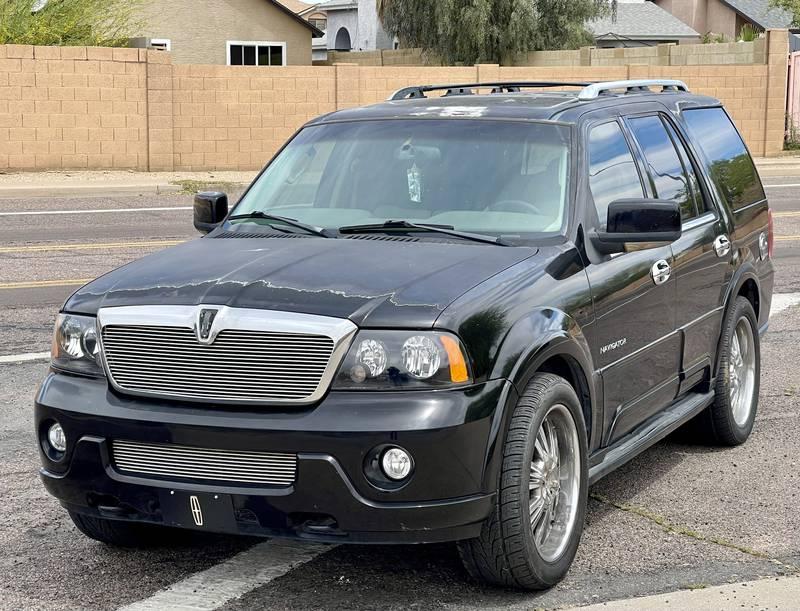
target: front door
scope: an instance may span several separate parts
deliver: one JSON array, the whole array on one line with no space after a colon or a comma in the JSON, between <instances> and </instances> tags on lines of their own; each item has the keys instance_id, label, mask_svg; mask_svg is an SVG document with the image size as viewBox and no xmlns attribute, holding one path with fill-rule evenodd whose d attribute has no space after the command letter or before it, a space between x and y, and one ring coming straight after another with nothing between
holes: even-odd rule
<instances>
[{"instance_id":1,"label":"front door","mask_svg":"<svg viewBox=\"0 0 800 611\"><path fill-rule=\"evenodd\" d=\"M670 245L639 249L615 255L604 255L594 250L587 240L587 269L595 310L595 323L584 330L592 347L594 363L603 380L605 444L611 444L630 432L675 399L678 388L680 337L675 331L675 281L668 271L674 264ZM617 199L646 197L650 195L640 167L635 159L621 120L613 119L590 124L587 149L588 189L595 208L587 211L586 227L602 231L606 223L608 205Z\"/></svg>"}]
</instances>

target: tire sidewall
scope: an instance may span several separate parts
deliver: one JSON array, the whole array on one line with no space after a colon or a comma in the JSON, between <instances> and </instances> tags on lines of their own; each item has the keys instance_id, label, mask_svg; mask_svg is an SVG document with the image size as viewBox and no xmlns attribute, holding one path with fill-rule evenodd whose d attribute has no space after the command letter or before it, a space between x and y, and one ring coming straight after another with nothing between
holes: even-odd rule
<instances>
[{"instance_id":1,"label":"tire sidewall","mask_svg":"<svg viewBox=\"0 0 800 611\"><path fill-rule=\"evenodd\" d=\"M715 404L716 409L724 409L727 416L729 430L738 443L742 443L748 438L752 431L757 411L760 387L760 339L758 331L758 325L752 305L746 298L737 297L726 319L721 343L722 347L718 370L717 393ZM750 324L753 337L753 346L755 353L755 372L753 396L748 420L741 426L735 421L729 391L729 363L732 340L737 324L744 317Z\"/></svg>"},{"instance_id":2,"label":"tire sidewall","mask_svg":"<svg viewBox=\"0 0 800 611\"><path fill-rule=\"evenodd\" d=\"M562 579L574 560L580 541L586 514L588 490L588 446L586 428L580 404L572 387L561 378L559 383L551 385L541 399L534 415L529 421L528 438L523 459L519 491L523 513L520 519L525 519L523 540L527 557L531 563L531 569L543 582L554 585ZM541 425L550 408L557 404L562 404L567 408L574 421L577 431L580 450L580 482L575 523L568 543L560 557L551 562L544 560L539 553L534 542L533 533L528 514L530 467L534 452L534 441Z\"/></svg>"}]
</instances>

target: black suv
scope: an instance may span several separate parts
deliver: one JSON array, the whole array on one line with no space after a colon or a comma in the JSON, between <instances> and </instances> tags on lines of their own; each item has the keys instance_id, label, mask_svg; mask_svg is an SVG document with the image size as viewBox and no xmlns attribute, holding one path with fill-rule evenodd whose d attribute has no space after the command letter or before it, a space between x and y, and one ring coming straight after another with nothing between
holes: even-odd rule
<instances>
[{"instance_id":1,"label":"black suv","mask_svg":"<svg viewBox=\"0 0 800 611\"><path fill-rule=\"evenodd\" d=\"M692 418L703 425L709 442L741 445L752 431L759 393L759 337L767 328L773 283L771 219L765 192L743 141L719 101L690 93L680 81L625 81L589 84L539 82L413 87L399 91L386 103L328 114L305 125L259 175L230 213L224 193L197 194L194 223L206 236L129 264L90 283L69 298L57 318L51 368L36 398L35 415L44 483L87 536L119 546L157 540L173 527L344 543L414 543L456 541L469 574L492 583L535 589L552 586L565 575L575 555L584 521L588 486Z\"/></svg>"}]
</instances>

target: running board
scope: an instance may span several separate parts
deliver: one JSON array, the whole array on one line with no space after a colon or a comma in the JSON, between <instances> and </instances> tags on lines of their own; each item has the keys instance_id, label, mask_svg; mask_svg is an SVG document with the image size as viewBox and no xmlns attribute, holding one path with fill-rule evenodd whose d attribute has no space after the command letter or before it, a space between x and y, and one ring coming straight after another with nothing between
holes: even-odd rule
<instances>
[{"instance_id":1,"label":"running board","mask_svg":"<svg viewBox=\"0 0 800 611\"><path fill-rule=\"evenodd\" d=\"M706 393L691 393L665 410L660 414L631 433L606 450L598 458L599 462L589 467L589 481L590 485L624 464L662 439L701 412L714 401L714 391Z\"/></svg>"}]
</instances>

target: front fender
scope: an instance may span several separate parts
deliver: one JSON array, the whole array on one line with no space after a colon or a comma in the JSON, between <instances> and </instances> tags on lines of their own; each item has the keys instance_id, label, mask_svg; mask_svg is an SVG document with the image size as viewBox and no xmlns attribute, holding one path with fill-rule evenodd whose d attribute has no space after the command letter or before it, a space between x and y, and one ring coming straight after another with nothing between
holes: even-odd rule
<instances>
[{"instance_id":1,"label":"front fender","mask_svg":"<svg viewBox=\"0 0 800 611\"><path fill-rule=\"evenodd\" d=\"M601 430L593 424L602 422L600 394L600 377L595 375L589 346L580 327L574 319L562 311L550 308L538 308L513 324L503 339L489 375L490 379L498 378L509 379L516 391L507 403L500 406L495 415L489 449L502 448L510 419L518 397L524 390L530 380L543 364L555 357L569 365L573 378L578 380L576 392L582 401L591 451L599 442ZM488 490L499 474L500 462L498 452L490 451L488 459L494 456L495 460L487 460L486 485Z\"/></svg>"}]
</instances>

